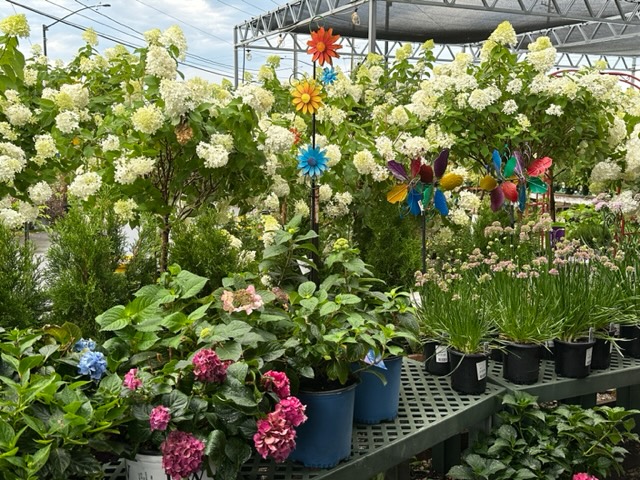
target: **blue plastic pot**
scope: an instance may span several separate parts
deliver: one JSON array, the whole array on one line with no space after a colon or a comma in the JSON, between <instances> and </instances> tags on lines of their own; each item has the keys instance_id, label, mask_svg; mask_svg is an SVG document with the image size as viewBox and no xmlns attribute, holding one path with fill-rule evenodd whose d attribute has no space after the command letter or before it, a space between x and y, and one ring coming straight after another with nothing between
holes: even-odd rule
<instances>
[{"instance_id":1,"label":"blue plastic pot","mask_svg":"<svg viewBox=\"0 0 640 480\"><path fill-rule=\"evenodd\" d=\"M301 462L307 467L318 468L331 468L350 456L351 452L355 391L357 384L353 384L338 390L318 392L299 391L298 398L306 407L306 413L308 420L297 428L296 447L289 457L290 460Z\"/></svg>"},{"instance_id":2,"label":"blue plastic pot","mask_svg":"<svg viewBox=\"0 0 640 480\"><path fill-rule=\"evenodd\" d=\"M402 357L393 357L384 360L385 369L375 366L360 372L360 384L356 387L355 400L354 419L356 423L369 424L375 424L385 421L393 421L398 414L400 383L401 385ZM382 375L387 380L385 385L377 375Z\"/></svg>"}]
</instances>

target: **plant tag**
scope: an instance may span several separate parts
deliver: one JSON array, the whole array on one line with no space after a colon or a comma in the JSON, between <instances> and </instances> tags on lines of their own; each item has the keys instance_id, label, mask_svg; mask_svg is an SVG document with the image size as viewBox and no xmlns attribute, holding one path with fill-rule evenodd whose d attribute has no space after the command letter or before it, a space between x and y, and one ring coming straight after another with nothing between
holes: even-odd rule
<instances>
[{"instance_id":1,"label":"plant tag","mask_svg":"<svg viewBox=\"0 0 640 480\"><path fill-rule=\"evenodd\" d=\"M437 345L436 348L436 363L447 363L448 361L448 356L447 347L443 345Z\"/></svg>"},{"instance_id":2,"label":"plant tag","mask_svg":"<svg viewBox=\"0 0 640 480\"><path fill-rule=\"evenodd\" d=\"M588 338L589 342L593 342L594 340L594 332L593 327L590 327L589 330L589 334Z\"/></svg>"},{"instance_id":3,"label":"plant tag","mask_svg":"<svg viewBox=\"0 0 640 480\"><path fill-rule=\"evenodd\" d=\"M612 323L611 326L612 331L613 329L614 335L614 336L619 337L620 335L620 324L618 323Z\"/></svg>"},{"instance_id":4,"label":"plant tag","mask_svg":"<svg viewBox=\"0 0 640 480\"><path fill-rule=\"evenodd\" d=\"M586 350L585 365L586 366L590 366L592 361L592 359L593 347L591 347Z\"/></svg>"},{"instance_id":5,"label":"plant tag","mask_svg":"<svg viewBox=\"0 0 640 480\"><path fill-rule=\"evenodd\" d=\"M387 370L387 368L384 363L381 356L375 356L375 352L371 349L370 349L367 354L365 358L363 360L366 364L375 366L382 369Z\"/></svg>"},{"instance_id":6,"label":"plant tag","mask_svg":"<svg viewBox=\"0 0 640 480\"><path fill-rule=\"evenodd\" d=\"M554 347L554 341L552 340L546 340L545 342L545 346L548 348L550 348Z\"/></svg>"},{"instance_id":7,"label":"plant tag","mask_svg":"<svg viewBox=\"0 0 640 480\"><path fill-rule=\"evenodd\" d=\"M422 300L421 296L419 292L411 292L410 295L410 300L413 306L418 307L418 308L422 306Z\"/></svg>"},{"instance_id":8,"label":"plant tag","mask_svg":"<svg viewBox=\"0 0 640 480\"><path fill-rule=\"evenodd\" d=\"M477 378L479 381L485 378L487 373L487 360L483 360L483 361L476 364L477 374Z\"/></svg>"},{"instance_id":9,"label":"plant tag","mask_svg":"<svg viewBox=\"0 0 640 480\"><path fill-rule=\"evenodd\" d=\"M420 211L424 213L424 208L422 200L419 200L418 203L420 210Z\"/></svg>"},{"instance_id":10,"label":"plant tag","mask_svg":"<svg viewBox=\"0 0 640 480\"><path fill-rule=\"evenodd\" d=\"M609 348L611 354L613 350L613 342L609 342Z\"/></svg>"}]
</instances>

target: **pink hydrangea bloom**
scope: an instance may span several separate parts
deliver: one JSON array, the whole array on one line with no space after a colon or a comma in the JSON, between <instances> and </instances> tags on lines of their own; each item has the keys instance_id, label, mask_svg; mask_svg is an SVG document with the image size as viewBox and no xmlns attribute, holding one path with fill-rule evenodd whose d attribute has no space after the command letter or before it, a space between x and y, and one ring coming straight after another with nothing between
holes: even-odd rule
<instances>
[{"instance_id":1,"label":"pink hydrangea bloom","mask_svg":"<svg viewBox=\"0 0 640 480\"><path fill-rule=\"evenodd\" d=\"M280 399L286 398L290 396L290 382L286 374L282 372L270 370L265 373L262 377L262 383L267 390L272 390Z\"/></svg>"},{"instance_id":2,"label":"pink hydrangea bloom","mask_svg":"<svg viewBox=\"0 0 640 480\"><path fill-rule=\"evenodd\" d=\"M575 475L574 473L572 480L598 480L597 477L590 475L587 473L576 473Z\"/></svg>"},{"instance_id":3,"label":"pink hydrangea bloom","mask_svg":"<svg viewBox=\"0 0 640 480\"><path fill-rule=\"evenodd\" d=\"M123 382L124 386L130 390L134 391L142 386L142 382L137 376L137 368L132 368L125 374Z\"/></svg>"},{"instance_id":4,"label":"pink hydrangea bloom","mask_svg":"<svg viewBox=\"0 0 640 480\"><path fill-rule=\"evenodd\" d=\"M230 313L244 311L248 314L250 314L255 310L261 308L264 304L261 296L257 294L254 285L250 285L245 289L241 289L234 292L225 290L221 296L221 300L223 304L223 310L224 310Z\"/></svg>"},{"instance_id":5,"label":"pink hydrangea bloom","mask_svg":"<svg viewBox=\"0 0 640 480\"><path fill-rule=\"evenodd\" d=\"M210 382L221 383L226 379L227 363L221 361L216 353L212 349L203 348L194 355L192 362L194 366L194 372L196 379L202 382Z\"/></svg>"},{"instance_id":6,"label":"pink hydrangea bloom","mask_svg":"<svg viewBox=\"0 0 640 480\"><path fill-rule=\"evenodd\" d=\"M257 425L257 432L253 437L255 447L258 453L265 459L270 456L278 463L283 462L295 448L295 439L296 433L294 428L279 412L275 411L269 414L267 418L258 420Z\"/></svg>"},{"instance_id":7,"label":"pink hydrangea bloom","mask_svg":"<svg viewBox=\"0 0 640 480\"><path fill-rule=\"evenodd\" d=\"M174 480L182 479L188 477L194 473L200 471L205 447L204 443L189 433L178 431L171 431L161 445L162 459L162 466L166 473Z\"/></svg>"},{"instance_id":8,"label":"pink hydrangea bloom","mask_svg":"<svg viewBox=\"0 0 640 480\"><path fill-rule=\"evenodd\" d=\"M154 407L150 414L149 418L150 428L152 430L158 430L162 431L166 430L168 425L171 418L170 412L168 408L164 406L161 405Z\"/></svg>"},{"instance_id":9,"label":"pink hydrangea bloom","mask_svg":"<svg viewBox=\"0 0 640 480\"><path fill-rule=\"evenodd\" d=\"M276 405L275 411L283 416L288 423L295 427L299 426L307 420L307 416L305 414L306 406L302 404L298 398L294 396L290 396L283 399Z\"/></svg>"}]
</instances>

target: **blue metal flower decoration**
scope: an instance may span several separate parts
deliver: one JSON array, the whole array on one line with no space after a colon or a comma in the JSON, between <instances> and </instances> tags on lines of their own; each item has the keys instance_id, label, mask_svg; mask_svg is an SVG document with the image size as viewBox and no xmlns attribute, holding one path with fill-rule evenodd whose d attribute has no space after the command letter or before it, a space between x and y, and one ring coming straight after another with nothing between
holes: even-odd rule
<instances>
[{"instance_id":1,"label":"blue metal flower decoration","mask_svg":"<svg viewBox=\"0 0 640 480\"><path fill-rule=\"evenodd\" d=\"M337 74L334 68L330 67L325 67L322 72L320 79L323 84L328 85L332 84L333 83L337 80Z\"/></svg>"},{"instance_id":2,"label":"blue metal flower decoration","mask_svg":"<svg viewBox=\"0 0 640 480\"><path fill-rule=\"evenodd\" d=\"M298 155L298 167L304 175L308 175L312 177L316 177L322 174L327 168L327 160L324 149L307 145L306 147L301 149Z\"/></svg>"}]
</instances>

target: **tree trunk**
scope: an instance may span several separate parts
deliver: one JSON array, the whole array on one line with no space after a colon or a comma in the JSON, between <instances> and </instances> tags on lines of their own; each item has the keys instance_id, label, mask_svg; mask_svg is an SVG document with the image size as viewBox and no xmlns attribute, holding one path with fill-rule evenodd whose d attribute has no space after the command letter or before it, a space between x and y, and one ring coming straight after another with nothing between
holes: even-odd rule
<instances>
[{"instance_id":1,"label":"tree trunk","mask_svg":"<svg viewBox=\"0 0 640 480\"><path fill-rule=\"evenodd\" d=\"M160 269L161 273L167 271L168 263L168 259L169 237L171 226L169 220L169 215L167 214L163 216L163 225L161 233L161 246Z\"/></svg>"}]
</instances>

